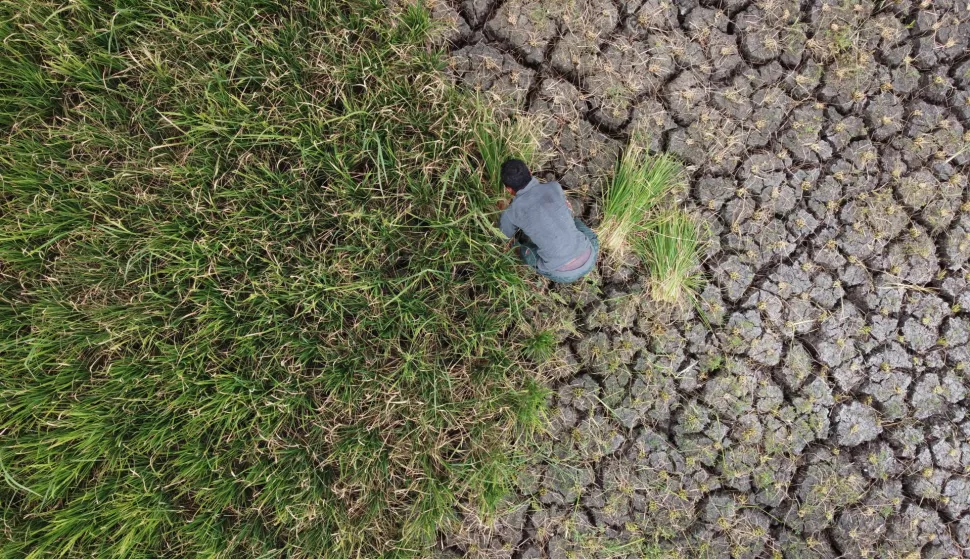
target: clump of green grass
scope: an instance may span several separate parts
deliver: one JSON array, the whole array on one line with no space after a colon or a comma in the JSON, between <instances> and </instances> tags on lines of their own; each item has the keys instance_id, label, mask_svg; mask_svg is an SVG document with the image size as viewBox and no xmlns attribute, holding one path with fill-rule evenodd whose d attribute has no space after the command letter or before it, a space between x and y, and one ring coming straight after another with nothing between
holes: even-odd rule
<instances>
[{"instance_id":1,"label":"clump of green grass","mask_svg":"<svg viewBox=\"0 0 970 559\"><path fill-rule=\"evenodd\" d=\"M483 118L479 122L475 130L476 147L482 160L483 179L489 188L498 192L501 187L500 173L502 164L508 156L508 147L502 125L499 124L488 118Z\"/></svg>"},{"instance_id":2,"label":"clump of green grass","mask_svg":"<svg viewBox=\"0 0 970 559\"><path fill-rule=\"evenodd\" d=\"M699 254L701 243L698 227L691 216L677 208L666 211L652 219L647 226L647 230L634 241L633 248L637 255L646 265L649 273L651 295L654 300L669 303L696 302L697 293L704 282L700 272Z\"/></svg>"},{"instance_id":3,"label":"clump of green grass","mask_svg":"<svg viewBox=\"0 0 970 559\"><path fill-rule=\"evenodd\" d=\"M554 333L548 330L543 330L534 333L533 335L527 337L522 341L523 349L523 354L529 359L535 362L540 363L550 359L554 353L557 345L557 341Z\"/></svg>"},{"instance_id":4,"label":"clump of green grass","mask_svg":"<svg viewBox=\"0 0 970 559\"><path fill-rule=\"evenodd\" d=\"M480 106L481 115L475 130L476 143L483 165L484 179L489 186L501 192L502 187L500 173L502 164L509 158L516 158L522 160L533 170L541 165L544 158L539 149L539 143L535 122L520 114L500 122L495 119L491 110Z\"/></svg>"},{"instance_id":5,"label":"clump of green grass","mask_svg":"<svg viewBox=\"0 0 970 559\"><path fill-rule=\"evenodd\" d=\"M699 256L701 244L697 226L691 217L676 207L677 196L685 187L685 176L681 164L670 155L649 156L636 138L628 144L617 164L615 175L605 194L603 206L603 218L599 233L601 246L615 257L621 257L629 247L648 268L653 300L669 303L693 302L701 283Z\"/></svg>"},{"instance_id":6,"label":"clump of green grass","mask_svg":"<svg viewBox=\"0 0 970 559\"><path fill-rule=\"evenodd\" d=\"M0 506L0 557L253 557L402 558L421 554L460 499L487 508L506 490L516 462L508 442L535 428L544 393L520 368L522 346L509 337L531 299L509 258L475 219L493 196L476 179L474 107L443 83L423 42L429 23L426 12L410 7L392 21L381 2L367 0L201 3L167 0L111 6L13 0L0 7L0 100L0 189Z\"/></svg>"},{"instance_id":7,"label":"clump of green grass","mask_svg":"<svg viewBox=\"0 0 970 559\"><path fill-rule=\"evenodd\" d=\"M603 202L603 216L599 232L601 245L608 253L621 254L628 248L631 237L644 230L650 219L649 213L661 202L683 185L682 165L671 156L664 154L652 157L635 142L631 141L619 159L612 182L608 185Z\"/></svg>"}]
</instances>

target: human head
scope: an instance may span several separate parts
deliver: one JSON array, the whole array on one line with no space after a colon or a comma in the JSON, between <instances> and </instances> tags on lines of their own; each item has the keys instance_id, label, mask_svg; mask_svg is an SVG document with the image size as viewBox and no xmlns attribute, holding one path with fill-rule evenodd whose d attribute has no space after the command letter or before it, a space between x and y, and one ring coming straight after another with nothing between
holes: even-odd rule
<instances>
[{"instance_id":1,"label":"human head","mask_svg":"<svg viewBox=\"0 0 970 559\"><path fill-rule=\"evenodd\" d=\"M518 159L509 159L502 164L501 171L501 179L503 184L513 192L517 192L527 186L531 180L532 176L528 168L524 162Z\"/></svg>"}]
</instances>

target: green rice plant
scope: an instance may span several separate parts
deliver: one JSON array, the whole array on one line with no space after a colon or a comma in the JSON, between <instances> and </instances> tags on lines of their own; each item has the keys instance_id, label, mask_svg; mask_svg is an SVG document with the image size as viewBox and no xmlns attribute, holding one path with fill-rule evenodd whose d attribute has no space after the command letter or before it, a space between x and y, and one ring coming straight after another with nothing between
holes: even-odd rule
<instances>
[{"instance_id":1,"label":"green rice plant","mask_svg":"<svg viewBox=\"0 0 970 559\"><path fill-rule=\"evenodd\" d=\"M546 162L550 155L540 149L540 138L541 132L540 125L535 115L515 114L507 125L506 139L511 155L526 162L530 169L537 169Z\"/></svg>"},{"instance_id":2,"label":"green rice plant","mask_svg":"<svg viewBox=\"0 0 970 559\"><path fill-rule=\"evenodd\" d=\"M700 266L701 240L697 225L691 216L677 208L666 210L652 219L643 233L635 238L633 245L634 251L648 269L651 296L654 300L669 303L695 302L697 294L703 283Z\"/></svg>"},{"instance_id":3,"label":"green rice plant","mask_svg":"<svg viewBox=\"0 0 970 559\"><path fill-rule=\"evenodd\" d=\"M544 158L539 154L537 133L535 123L527 117L518 115L502 122L497 122L492 112L484 108L480 108L481 113L475 131L476 145L483 164L484 178L489 188L494 188L497 192L502 193L502 187L500 173L502 164L509 158L516 158L522 160L533 170L542 164Z\"/></svg>"},{"instance_id":4,"label":"green rice plant","mask_svg":"<svg viewBox=\"0 0 970 559\"><path fill-rule=\"evenodd\" d=\"M618 162L612 182L608 185L603 202L603 218L598 232L602 248L611 253L622 254L627 248L630 237L643 230L649 218L648 214L661 201L683 186L682 166L674 157L664 154L652 158L636 142L630 142Z\"/></svg>"},{"instance_id":5,"label":"green rice plant","mask_svg":"<svg viewBox=\"0 0 970 559\"><path fill-rule=\"evenodd\" d=\"M0 4L0 368L0 557L125 558L187 557L404 558L423 555L459 501L493 507L509 486L519 460L515 442L525 445L542 411L542 390L524 369L523 347L514 336L536 296L519 278L512 261L477 220L493 194L476 179L475 102L452 89L439 74L437 56L426 48L429 14L413 4L393 15L380 0L246 0L196 3L167 0L111 4L11 0Z\"/></svg>"},{"instance_id":6,"label":"green rice plant","mask_svg":"<svg viewBox=\"0 0 970 559\"><path fill-rule=\"evenodd\" d=\"M500 193L501 185L501 165L509 156L510 151L506 142L502 126L488 118L483 118L479 122L475 130L476 145L482 160L483 179L490 190Z\"/></svg>"}]
</instances>

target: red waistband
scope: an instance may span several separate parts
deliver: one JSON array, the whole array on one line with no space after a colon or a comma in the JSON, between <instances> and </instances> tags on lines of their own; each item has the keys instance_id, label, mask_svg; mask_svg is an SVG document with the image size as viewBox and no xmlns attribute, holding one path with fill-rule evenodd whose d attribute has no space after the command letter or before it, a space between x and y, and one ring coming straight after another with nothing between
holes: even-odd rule
<instances>
[{"instance_id":1,"label":"red waistband","mask_svg":"<svg viewBox=\"0 0 970 559\"><path fill-rule=\"evenodd\" d=\"M582 254L555 270L558 272L566 272L575 270L580 268L587 263L588 260L592 253L591 247L588 247Z\"/></svg>"}]
</instances>

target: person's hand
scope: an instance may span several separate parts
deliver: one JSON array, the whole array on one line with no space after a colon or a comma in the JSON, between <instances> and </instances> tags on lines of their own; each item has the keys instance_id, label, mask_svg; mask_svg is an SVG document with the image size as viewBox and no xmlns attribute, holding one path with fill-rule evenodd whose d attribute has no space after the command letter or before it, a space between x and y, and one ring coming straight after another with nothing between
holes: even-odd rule
<instances>
[{"instance_id":1,"label":"person's hand","mask_svg":"<svg viewBox=\"0 0 970 559\"><path fill-rule=\"evenodd\" d=\"M499 210L504 210L507 206L508 205L505 199L499 199L496 205Z\"/></svg>"}]
</instances>

